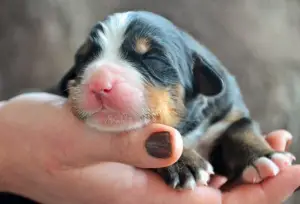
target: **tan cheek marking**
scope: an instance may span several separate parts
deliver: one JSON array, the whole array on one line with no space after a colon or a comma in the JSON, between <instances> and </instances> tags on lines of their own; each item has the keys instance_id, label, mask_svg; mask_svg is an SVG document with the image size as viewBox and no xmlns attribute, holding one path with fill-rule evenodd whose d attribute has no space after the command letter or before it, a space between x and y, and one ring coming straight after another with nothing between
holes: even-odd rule
<instances>
[{"instance_id":1,"label":"tan cheek marking","mask_svg":"<svg viewBox=\"0 0 300 204\"><path fill-rule=\"evenodd\" d=\"M174 89L175 91L172 97L173 97L173 101L174 99L176 104L177 109L177 113L182 117L184 117L184 115L186 111L186 110L184 102L184 96L185 92L183 87L179 84L177 84Z\"/></svg>"},{"instance_id":2,"label":"tan cheek marking","mask_svg":"<svg viewBox=\"0 0 300 204\"><path fill-rule=\"evenodd\" d=\"M174 127L180 122L181 118L179 113L179 109L180 109L176 104L168 89L161 89L151 86L146 86L147 94L148 105L152 113L150 113L154 116L155 122L167 125Z\"/></svg>"},{"instance_id":3,"label":"tan cheek marking","mask_svg":"<svg viewBox=\"0 0 300 204\"><path fill-rule=\"evenodd\" d=\"M136 52L141 53L139 54L144 54L150 50L150 43L148 39L146 38L140 38L136 40L135 48Z\"/></svg>"}]
</instances>

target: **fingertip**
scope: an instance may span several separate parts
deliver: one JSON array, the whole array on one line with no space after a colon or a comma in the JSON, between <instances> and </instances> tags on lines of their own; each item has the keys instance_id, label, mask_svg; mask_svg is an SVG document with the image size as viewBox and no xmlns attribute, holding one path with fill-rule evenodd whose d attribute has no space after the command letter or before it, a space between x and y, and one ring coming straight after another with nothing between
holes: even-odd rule
<instances>
[{"instance_id":1,"label":"fingertip","mask_svg":"<svg viewBox=\"0 0 300 204\"><path fill-rule=\"evenodd\" d=\"M226 177L220 176L213 176L209 182L209 186L213 187L211 188L215 188L217 189L221 188L222 185L226 183L227 179Z\"/></svg>"},{"instance_id":2,"label":"fingertip","mask_svg":"<svg viewBox=\"0 0 300 204\"><path fill-rule=\"evenodd\" d=\"M266 140L270 145L272 148L278 151L282 151L286 150L291 143L292 141L292 136L288 131L284 130L277 130L272 132L267 135L266 136Z\"/></svg>"},{"instance_id":3,"label":"fingertip","mask_svg":"<svg viewBox=\"0 0 300 204\"><path fill-rule=\"evenodd\" d=\"M291 133L286 130L282 129L274 131L273 131L269 133L266 137L266 138L273 137L283 137L288 140L291 140L293 138Z\"/></svg>"},{"instance_id":4,"label":"fingertip","mask_svg":"<svg viewBox=\"0 0 300 204\"><path fill-rule=\"evenodd\" d=\"M182 154L183 144L182 138L180 133L175 129L171 127L163 125L155 125L157 124L153 125L152 124L150 136L146 139L145 144L146 150L148 154L156 159L157 163L156 163L159 167L163 167L171 165L177 161L181 155Z\"/></svg>"},{"instance_id":5,"label":"fingertip","mask_svg":"<svg viewBox=\"0 0 300 204\"><path fill-rule=\"evenodd\" d=\"M172 139L171 138L172 150L172 154L170 162L173 162L169 164L171 164L175 162L179 159L182 154L183 148L183 142L182 137L178 130L174 129L173 129L170 134Z\"/></svg>"}]
</instances>

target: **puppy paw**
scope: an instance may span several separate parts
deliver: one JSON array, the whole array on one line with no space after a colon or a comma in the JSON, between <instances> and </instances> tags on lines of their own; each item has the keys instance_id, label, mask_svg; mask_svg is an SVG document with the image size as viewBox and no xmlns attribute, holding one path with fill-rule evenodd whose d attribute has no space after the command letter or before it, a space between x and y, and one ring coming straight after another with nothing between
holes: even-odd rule
<instances>
[{"instance_id":1,"label":"puppy paw","mask_svg":"<svg viewBox=\"0 0 300 204\"><path fill-rule=\"evenodd\" d=\"M248 183L258 183L268 178L276 176L282 169L288 166L290 166L295 159L295 156L290 153L284 152L274 152L272 154L260 157L254 160L254 162L245 169L242 176L243 180Z\"/></svg>"},{"instance_id":2,"label":"puppy paw","mask_svg":"<svg viewBox=\"0 0 300 204\"><path fill-rule=\"evenodd\" d=\"M213 173L214 175L213 168L209 162L208 162L195 152L184 152L180 159L174 164L168 167L164 168L157 169L156 172L164 179L165 183L174 189L193 189L199 185L207 185L210 179L210 177Z\"/></svg>"}]
</instances>

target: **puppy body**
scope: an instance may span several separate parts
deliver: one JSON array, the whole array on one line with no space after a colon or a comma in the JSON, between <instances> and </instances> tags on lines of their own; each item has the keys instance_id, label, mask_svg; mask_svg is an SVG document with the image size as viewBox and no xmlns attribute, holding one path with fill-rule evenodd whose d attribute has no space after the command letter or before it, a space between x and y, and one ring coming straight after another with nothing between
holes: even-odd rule
<instances>
[{"instance_id":1,"label":"puppy body","mask_svg":"<svg viewBox=\"0 0 300 204\"><path fill-rule=\"evenodd\" d=\"M178 28L164 17L146 11L133 11L111 15L102 22L98 22L92 29L87 39L76 53L74 65L63 78L56 90L52 92L69 98L72 105L74 114L88 125L101 131L117 132L139 128L152 122L162 123L177 128L183 137L184 149L182 156L176 163L168 167L153 170L161 175L165 182L172 187L181 189L194 188L198 183L206 184L214 172L227 177L231 180L241 178L245 182L257 183L268 177L276 175L283 166L292 162L293 158L291 154L283 152L275 152L265 141L258 126L251 118L248 110L244 102L238 85L235 79L214 55L187 33Z\"/></svg>"}]
</instances>

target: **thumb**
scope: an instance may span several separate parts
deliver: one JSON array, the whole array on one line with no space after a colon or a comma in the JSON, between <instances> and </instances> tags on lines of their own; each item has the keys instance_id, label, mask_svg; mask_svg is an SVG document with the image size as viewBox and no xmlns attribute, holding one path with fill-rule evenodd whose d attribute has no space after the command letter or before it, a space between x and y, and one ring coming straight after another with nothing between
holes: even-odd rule
<instances>
[{"instance_id":1,"label":"thumb","mask_svg":"<svg viewBox=\"0 0 300 204\"><path fill-rule=\"evenodd\" d=\"M113 133L101 132L95 129L89 127L81 121L80 121L72 114L68 103L62 102L62 98L57 96L41 93L43 94L28 94L18 98L22 101L29 101L34 102L35 110L39 107L44 109L51 110L56 122L52 125L57 133L52 133L56 139L59 134L59 140L55 142L55 150L61 163L68 166L80 166L98 163L102 161L111 162L120 162L142 168L156 168L168 166L176 162L182 154L183 142L180 134L175 128L160 124L152 124L140 129L118 133ZM58 146L57 143L63 143L61 150ZM49 129L51 129L49 122L47 122ZM50 118L51 113L46 115ZM44 106L52 106L47 108Z\"/></svg>"},{"instance_id":2,"label":"thumb","mask_svg":"<svg viewBox=\"0 0 300 204\"><path fill-rule=\"evenodd\" d=\"M183 146L181 136L178 131L168 126L157 124L152 124L147 127L132 131L115 134L102 133L95 130L90 135L86 135L84 140L81 141L79 151L73 151L81 154L77 156L76 163L81 156L81 159L87 161L86 159L91 160L88 162L98 162L100 161L117 162L125 163L131 165L142 168L156 168L168 166L176 162L181 155ZM74 153L71 159L74 159Z\"/></svg>"},{"instance_id":3,"label":"thumb","mask_svg":"<svg viewBox=\"0 0 300 204\"><path fill-rule=\"evenodd\" d=\"M113 133L101 132L89 127L81 121L76 118L72 113L69 105L64 98L50 94L42 93L30 93L21 95L10 100L10 109L17 113L34 108L34 113L27 113L28 121L34 117L34 125L28 125L32 128L41 126L45 128L44 132L48 135L43 137L49 148L62 165L69 166L78 166L89 165L93 163L98 163L102 161L120 162L142 168L157 168L171 165L178 160L182 152L183 146L182 138L178 131L171 127L159 124L152 124L140 129L132 131L119 133ZM35 120L39 114L40 120Z\"/></svg>"}]
</instances>

